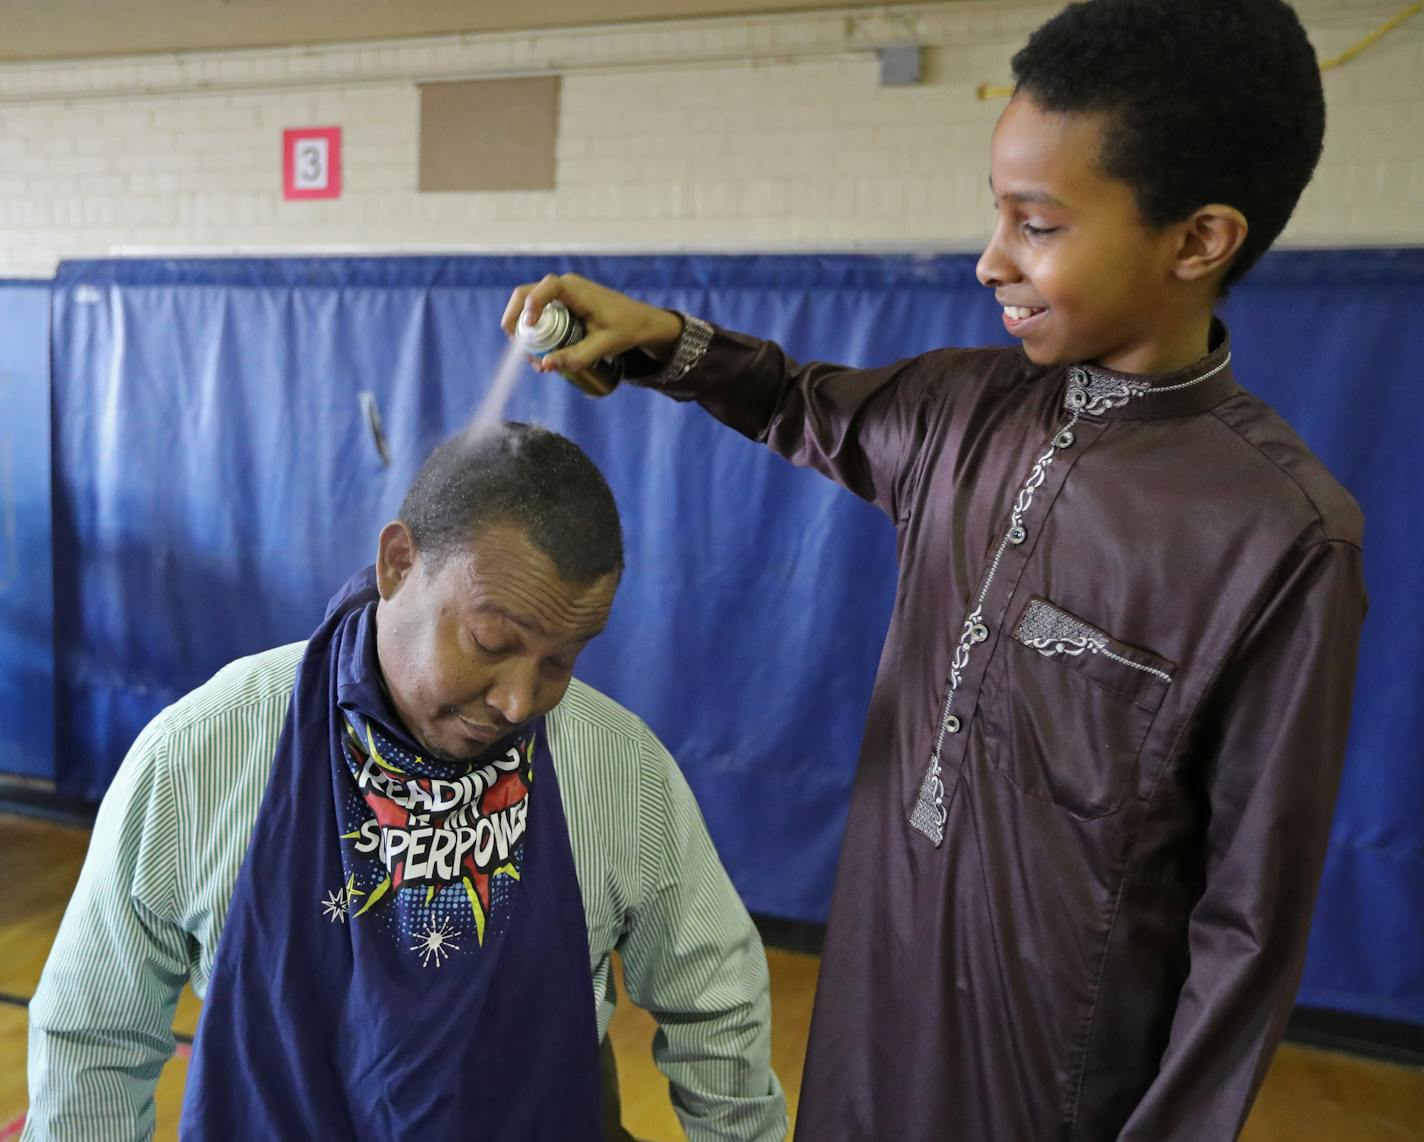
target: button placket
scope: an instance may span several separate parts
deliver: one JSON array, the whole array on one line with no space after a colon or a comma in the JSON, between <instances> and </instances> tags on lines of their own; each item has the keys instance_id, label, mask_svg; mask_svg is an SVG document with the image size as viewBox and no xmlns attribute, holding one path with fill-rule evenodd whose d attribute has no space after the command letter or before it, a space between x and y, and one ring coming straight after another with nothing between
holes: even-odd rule
<instances>
[{"instance_id":1,"label":"button placket","mask_svg":"<svg viewBox=\"0 0 1424 1142\"><path fill-rule=\"evenodd\" d=\"M1027 543L1030 522L1039 527L1049 513L1064 482L1087 447L1068 453L1086 430L1085 445L1102 432L1103 424L1080 421L1081 413L1075 410L1066 424L1054 434L1016 494L1010 522L973 596L975 605L966 617L950 668L932 755L909 810L909 824L938 847L943 841L948 799L943 773L945 766L958 775L970 737L961 733L973 716L987 663L992 659L1002 626L1002 617L1016 590L1034 546ZM1077 390L1070 388L1065 405ZM953 747L947 746L946 737L954 739Z\"/></svg>"}]
</instances>

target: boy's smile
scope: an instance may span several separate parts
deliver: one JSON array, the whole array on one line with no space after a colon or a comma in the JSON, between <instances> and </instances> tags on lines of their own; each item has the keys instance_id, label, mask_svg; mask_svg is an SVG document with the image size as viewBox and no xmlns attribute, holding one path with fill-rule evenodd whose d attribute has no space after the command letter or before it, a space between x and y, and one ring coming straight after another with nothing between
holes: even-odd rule
<instances>
[{"instance_id":1,"label":"boy's smile","mask_svg":"<svg viewBox=\"0 0 1424 1142\"><path fill-rule=\"evenodd\" d=\"M991 148L991 184L998 212L995 232L977 265L978 280L995 291L1008 333L1023 340L1024 352L1037 364L1089 361L1130 373L1163 373L1191 363L1206 353L1215 284L1199 278L1184 280L1179 271L1190 221L1154 229L1144 224L1132 186L1105 173L1100 164L1108 115L1042 111L1028 96L1015 96L998 123Z\"/></svg>"},{"instance_id":2,"label":"boy's smile","mask_svg":"<svg viewBox=\"0 0 1424 1142\"><path fill-rule=\"evenodd\" d=\"M1032 326L1031 322L1046 311L1046 307L1040 307L1013 304L1003 300L999 301L1003 308L1003 319L1006 328L1011 335L1026 337L1031 335Z\"/></svg>"}]
</instances>

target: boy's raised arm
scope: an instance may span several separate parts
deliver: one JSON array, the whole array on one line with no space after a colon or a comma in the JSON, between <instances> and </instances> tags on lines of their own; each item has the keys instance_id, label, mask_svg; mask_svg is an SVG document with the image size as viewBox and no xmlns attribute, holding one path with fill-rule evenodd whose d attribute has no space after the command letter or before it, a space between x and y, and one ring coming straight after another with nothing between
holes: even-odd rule
<instances>
[{"instance_id":1,"label":"boy's raised arm","mask_svg":"<svg viewBox=\"0 0 1424 1142\"><path fill-rule=\"evenodd\" d=\"M910 359L870 370L825 363L798 364L773 342L713 327L704 321L643 303L575 275L551 276L513 291L502 325L511 335L523 311L535 318L548 302L559 299L584 321L588 333L582 341L534 363L541 372L581 370L602 357L624 356L627 379L682 401L696 401L719 420L795 464L816 470L900 520L904 517L910 487L919 468L936 380L935 356Z\"/></svg>"}]
</instances>

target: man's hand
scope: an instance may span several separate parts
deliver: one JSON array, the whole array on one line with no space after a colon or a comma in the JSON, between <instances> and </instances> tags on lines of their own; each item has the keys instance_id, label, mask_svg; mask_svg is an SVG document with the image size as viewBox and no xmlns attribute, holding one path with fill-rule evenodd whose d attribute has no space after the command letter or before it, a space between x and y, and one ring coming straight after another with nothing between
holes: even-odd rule
<instances>
[{"instance_id":1,"label":"man's hand","mask_svg":"<svg viewBox=\"0 0 1424 1142\"><path fill-rule=\"evenodd\" d=\"M570 347L530 360L539 372L578 372L600 359L613 357L638 348L660 363L669 359L682 333L682 320L677 314L636 300L574 274L550 275L535 283L515 288L500 324L511 337L522 313L527 313L529 322L536 321L548 303L557 299L585 323L586 336Z\"/></svg>"}]
</instances>

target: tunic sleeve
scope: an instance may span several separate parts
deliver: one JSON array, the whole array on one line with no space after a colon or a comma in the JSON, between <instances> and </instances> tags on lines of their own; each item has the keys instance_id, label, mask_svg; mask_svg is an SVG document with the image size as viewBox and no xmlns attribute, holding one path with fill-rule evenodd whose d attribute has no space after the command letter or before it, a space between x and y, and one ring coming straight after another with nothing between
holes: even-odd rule
<instances>
[{"instance_id":1,"label":"tunic sleeve","mask_svg":"<svg viewBox=\"0 0 1424 1142\"><path fill-rule=\"evenodd\" d=\"M1119 1138L1136 1142L1236 1138L1283 1032L1301 976L1313 904L1324 857L1345 746L1359 637L1365 602L1359 547L1349 542L1324 541L1297 557L1239 644L1203 710L1197 756L1206 757L1202 774L1210 815L1204 858L1205 886L1188 924L1190 970L1180 995L1158 1075L1128 1120Z\"/></svg>"},{"instance_id":2,"label":"tunic sleeve","mask_svg":"<svg viewBox=\"0 0 1424 1142\"><path fill-rule=\"evenodd\" d=\"M826 363L797 364L775 343L714 327L689 317L672 365L660 375L631 379L680 400L697 402L716 418L798 466L814 469L882 509L898 522L904 516L919 469L936 385L956 354L942 351L867 370Z\"/></svg>"}]
</instances>

